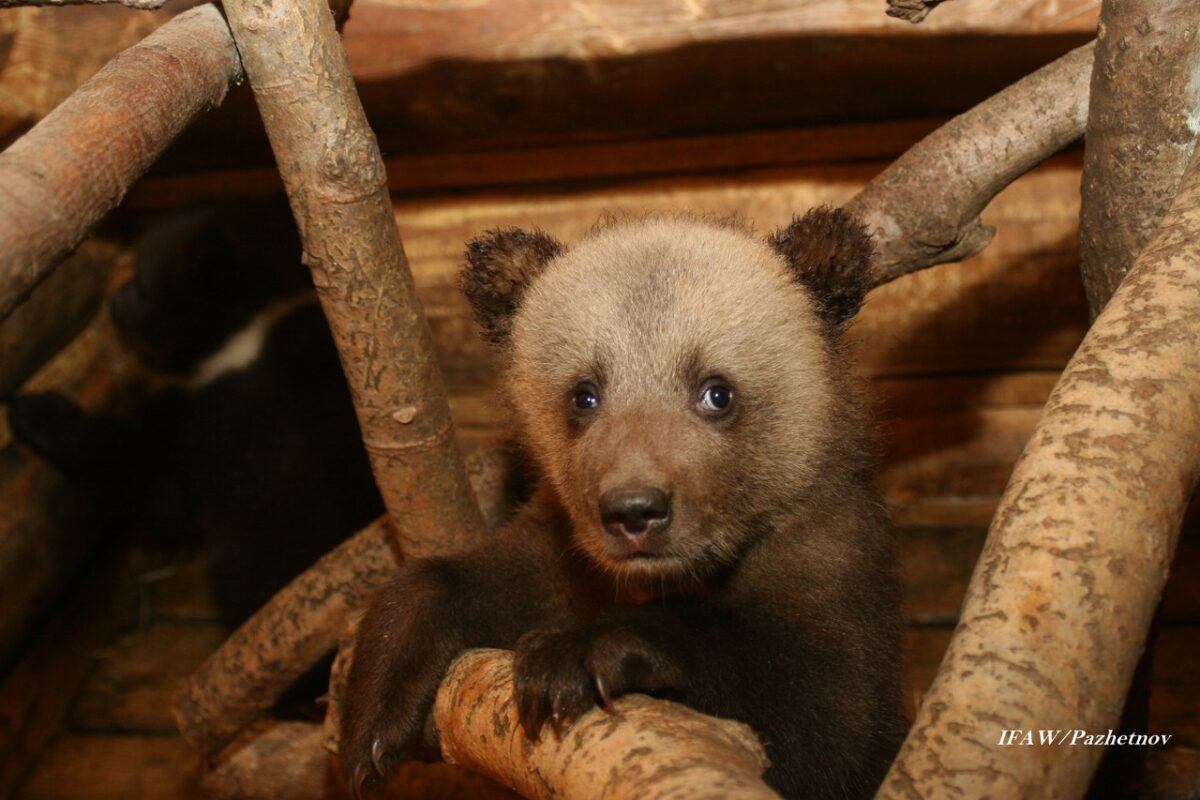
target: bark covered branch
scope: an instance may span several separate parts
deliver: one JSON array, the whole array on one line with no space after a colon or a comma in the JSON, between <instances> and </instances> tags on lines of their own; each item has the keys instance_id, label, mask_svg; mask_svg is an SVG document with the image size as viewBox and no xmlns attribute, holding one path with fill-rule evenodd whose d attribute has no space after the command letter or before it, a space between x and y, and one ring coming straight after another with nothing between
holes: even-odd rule
<instances>
[{"instance_id":1,"label":"bark covered branch","mask_svg":"<svg viewBox=\"0 0 1200 800\"><path fill-rule=\"evenodd\" d=\"M304 253L341 358L375 476L406 556L418 557L459 548L478 540L484 529L458 450L444 384L433 350L431 334L414 287L394 218L379 150L358 98L333 19L324 0L266 4L242 0L228 0L223 4L273 149L304 244Z\"/></svg>"},{"instance_id":2,"label":"bark covered branch","mask_svg":"<svg viewBox=\"0 0 1200 800\"><path fill-rule=\"evenodd\" d=\"M0 8L10 8L31 6L40 7L47 7L73 5L119 4L132 9L141 10L155 10L161 8L168 0L0 0Z\"/></svg>"},{"instance_id":3,"label":"bark covered branch","mask_svg":"<svg viewBox=\"0 0 1200 800\"><path fill-rule=\"evenodd\" d=\"M1197 6L1190 0L1126 0L1120 3L1107 2L1102 6L1096 50L1096 69L1092 72L1081 210L1081 255L1084 286L1093 317L1099 313L1155 231L1169 206L1195 145L1197 130L1196 114L1200 105L1200 41L1197 36Z\"/></svg>"},{"instance_id":4,"label":"bark covered branch","mask_svg":"<svg viewBox=\"0 0 1200 800\"><path fill-rule=\"evenodd\" d=\"M7 317L112 208L167 147L199 114L221 102L231 81L241 78L240 63L225 23L216 7L205 5L179 15L140 43L119 55L32 129L0 155L0 321Z\"/></svg>"},{"instance_id":5,"label":"bark covered branch","mask_svg":"<svg viewBox=\"0 0 1200 800\"><path fill-rule=\"evenodd\" d=\"M751 728L740 723L713 718L677 704L634 694L615 701L615 715L596 708L576 721L560 740L548 733L536 746L530 746L519 727L512 695L512 654L506 651L482 650L465 652L453 664L438 693L434 713L445 759L486 775L533 800L566 797L578 799L649 800L684 797L702 800L777 798L760 778L768 765L766 755Z\"/></svg>"},{"instance_id":6,"label":"bark covered branch","mask_svg":"<svg viewBox=\"0 0 1200 800\"><path fill-rule=\"evenodd\" d=\"M1175 200L1160 226L1066 368L1004 494L967 595L958 629L906 742L883 787L882 797L1034 797L1053 787L1056 797L1082 796L1103 751L1099 747L997 747L1001 729L1080 729L1103 732L1115 726L1168 572L1184 510L1200 475L1200 248L1200 158L1193 156Z\"/></svg>"},{"instance_id":7,"label":"bark covered branch","mask_svg":"<svg viewBox=\"0 0 1200 800\"><path fill-rule=\"evenodd\" d=\"M887 15L913 23L922 22L932 10L947 0L888 0Z\"/></svg>"},{"instance_id":8,"label":"bark covered branch","mask_svg":"<svg viewBox=\"0 0 1200 800\"><path fill-rule=\"evenodd\" d=\"M877 176L846 206L865 222L876 238L877 253L871 267L873 285L878 286L911 272L943 263L963 260L979 252L992 240L994 229L983 224L978 215L1005 186L1082 135L1086 120L1093 44L1078 48L952 120L918 143Z\"/></svg>"}]
</instances>

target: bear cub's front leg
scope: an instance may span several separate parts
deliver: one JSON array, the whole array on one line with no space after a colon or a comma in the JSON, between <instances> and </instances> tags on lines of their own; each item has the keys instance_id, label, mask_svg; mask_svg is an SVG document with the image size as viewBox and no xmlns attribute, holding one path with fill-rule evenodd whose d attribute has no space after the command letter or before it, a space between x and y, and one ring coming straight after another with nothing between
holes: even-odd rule
<instances>
[{"instance_id":1,"label":"bear cub's front leg","mask_svg":"<svg viewBox=\"0 0 1200 800\"><path fill-rule=\"evenodd\" d=\"M530 564L528 547L512 547L502 538L486 547L460 555L426 559L408 564L377 594L359 626L355 656L347 683L340 746L343 766L356 795L364 785L387 775L403 760L436 758L436 743L430 717L437 691L453 659L463 650L478 647L512 648L523 633L552 619L555 606L537 564Z\"/></svg>"}]
</instances>

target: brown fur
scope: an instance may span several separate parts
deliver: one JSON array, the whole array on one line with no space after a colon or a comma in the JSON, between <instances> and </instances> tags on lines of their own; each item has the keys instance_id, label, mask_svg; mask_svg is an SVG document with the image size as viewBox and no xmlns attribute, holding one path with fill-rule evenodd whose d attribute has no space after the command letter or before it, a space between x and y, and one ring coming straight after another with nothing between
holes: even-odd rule
<instances>
[{"instance_id":1,"label":"brown fur","mask_svg":"<svg viewBox=\"0 0 1200 800\"><path fill-rule=\"evenodd\" d=\"M869 239L853 219L839 211L817 210L765 242L736 227L688 218L646 218L604 226L570 250L540 238L527 248L509 231L473 242L467 269L478 313L505 358L505 386L523 439L543 475L531 504L476 552L409 565L364 618L347 698L343 753L355 784L415 753L437 682L453 654L468 646L516 647L515 695L522 724L532 738L548 723L557 730L589 707L633 690L656 693L751 724L763 738L773 763L767 779L785 794L818 797L866 796L875 789L904 729L900 713L898 596L886 514L874 485L866 427L837 340L846 310L861 303L863 283L848 280L870 255ZM627 542L601 523L602 498L613 487L656 486L671 496L670 524L654 534L652 555L629 554ZM699 413L697 399L714 378L732 389L734 401L723 417ZM588 412L572 408L572 396L580 386L594 387L600 404Z\"/></svg>"}]
</instances>

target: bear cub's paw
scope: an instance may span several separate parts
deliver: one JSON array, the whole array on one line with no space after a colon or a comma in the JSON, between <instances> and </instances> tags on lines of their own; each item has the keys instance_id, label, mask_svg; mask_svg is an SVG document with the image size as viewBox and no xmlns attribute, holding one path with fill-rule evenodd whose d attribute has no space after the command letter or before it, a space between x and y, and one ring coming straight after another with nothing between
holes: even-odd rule
<instances>
[{"instance_id":1,"label":"bear cub's paw","mask_svg":"<svg viewBox=\"0 0 1200 800\"><path fill-rule=\"evenodd\" d=\"M628 626L613 625L580 628L535 630L523 636L516 646L514 670L514 694L520 723L528 739L536 742L547 723L559 739L572 722L597 705L611 711L611 702L626 693L677 694L684 690L686 673L679 659L665 648L652 643Z\"/></svg>"},{"instance_id":2,"label":"bear cub's paw","mask_svg":"<svg viewBox=\"0 0 1200 800\"><path fill-rule=\"evenodd\" d=\"M412 760L428 761L437 759L436 733L430 737L432 698L438 687L438 675L427 674L415 675L409 674L396 682L390 691L377 693L373 700L360 695L356 704L362 710L344 726L340 750L342 762L355 798L361 797L364 787L372 785L389 776L401 762Z\"/></svg>"}]
</instances>

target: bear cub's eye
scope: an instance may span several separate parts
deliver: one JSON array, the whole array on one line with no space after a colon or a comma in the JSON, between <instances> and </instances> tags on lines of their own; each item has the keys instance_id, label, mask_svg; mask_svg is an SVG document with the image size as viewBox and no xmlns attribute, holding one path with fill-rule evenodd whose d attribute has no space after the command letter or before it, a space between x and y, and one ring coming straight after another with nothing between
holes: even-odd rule
<instances>
[{"instance_id":1,"label":"bear cub's eye","mask_svg":"<svg viewBox=\"0 0 1200 800\"><path fill-rule=\"evenodd\" d=\"M594 409L599 406L600 400L598 391L594 385L585 382L577 385L573 391L572 400L573 406L577 411L586 412Z\"/></svg>"},{"instance_id":2,"label":"bear cub's eye","mask_svg":"<svg viewBox=\"0 0 1200 800\"><path fill-rule=\"evenodd\" d=\"M728 412L732 406L733 398L733 390L720 379L709 379L702 388L698 402L698 410L703 414L710 417L717 417L722 416Z\"/></svg>"}]
</instances>

